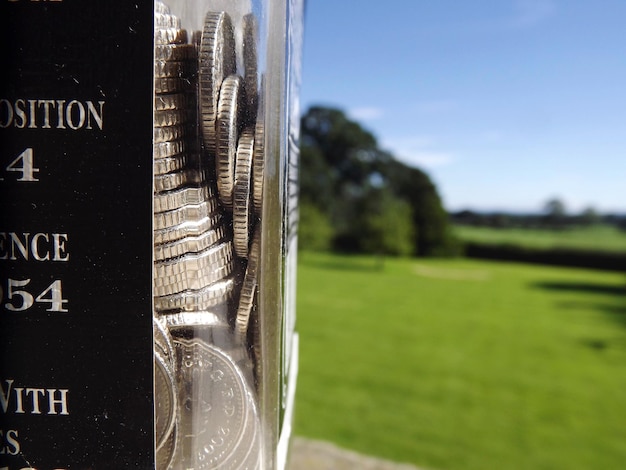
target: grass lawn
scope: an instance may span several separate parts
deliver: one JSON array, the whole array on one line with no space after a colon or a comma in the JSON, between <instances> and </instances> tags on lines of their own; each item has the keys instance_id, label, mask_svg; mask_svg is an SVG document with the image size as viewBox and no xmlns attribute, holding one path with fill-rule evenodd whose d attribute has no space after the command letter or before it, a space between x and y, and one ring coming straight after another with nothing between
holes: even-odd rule
<instances>
[{"instance_id":1,"label":"grass lawn","mask_svg":"<svg viewBox=\"0 0 626 470\"><path fill-rule=\"evenodd\" d=\"M483 227L462 226L458 225L453 228L458 237L464 241L498 244L505 243L536 248L576 248L605 251L626 252L626 232L622 231L615 227L607 225L601 225L561 230L511 228L502 229Z\"/></svg>"},{"instance_id":2,"label":"grass lawn","mask_svg":"<svg viewBox=\"0 0 626 470\"><path fill-rule=\"evenodd\" d=\"M296 411L296 434L327 440L358 451L439 470L467 469L624 469L626 465L626 276L613 273L467 260L386 260L384 270L376 270L374 258L301 253L298 276L298 329L301 338L300 367Z\"/></svg>"}]
</instances>

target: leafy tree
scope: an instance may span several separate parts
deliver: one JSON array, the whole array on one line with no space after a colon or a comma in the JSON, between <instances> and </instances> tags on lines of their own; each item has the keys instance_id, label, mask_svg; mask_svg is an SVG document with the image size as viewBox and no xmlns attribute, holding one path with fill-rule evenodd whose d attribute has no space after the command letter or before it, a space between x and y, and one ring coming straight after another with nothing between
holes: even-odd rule
<instances>
[{"instance_id":1,"label":"leafy tree","mask_svg":"<svg viewBox=\"0 0 626 470\"><path fill-rule=\"evenodd\" d=\"M346 180L359 184L365 179L367 171L366 166L371 157L371 152L377 149L376 140L372 134L364 129L357 123L348 119L342 111L335 109L320 107L312 107L301 120L302 141L305 146L313 146L319 149L332 169L339 174L339 180Z\"/></svg>"},{"instance_id":2,"label":"leafy tree","mask_svg":"<svg viewBox=\"0 0 626 470\"><path fill-rule=\"evenodd\" d=\"M376 225L413 227L409 229L397 229L395 233L412 234L412 252L421 255L439 255L448 252L452 246L448 219L434 185L424 172L398 162L391 154L380 149L373 134L351 120L340 110L321 107L311 107L301 119L301 199L303 203L310 202L329 218L335 232L335 247L343 250L362 251L371 249L366 234L374 234ZM368 199L379 190L385 195L379 204L391 204L392 209L380 211L379 221L365 222L364 207L369 204ZM391 242L381 240L382 231L376 243L387 250ZM401 221L408 205L411 225ZM395 250L402 253L409 252L403 247L399 247ZM383 223L380 219L383 215L391 218ZM397 213L397 219L391 220L392 215Z\"/></svg>"},{"instance_id":3,"label":"leafy tree","mask_svg":"<svg viewBox=\"0 0 626 470\"><path fill-rule=\"evenodd\" d=\"M326 251L331 247L334 231L327 216L319 208L307 201L301 201L299 208L299 216L298 245L300 249L314 251Z\"/></svg>"},{"instance_id":4,"label":"leafy tree","mask_svg":"<svg viewBox=\"0 0 626 470\"><path fill-rule=\"evenodd\" d=\"M375 189L370 192L364 200L362 215L363 215L362 248L367 252L377 254L382 258L386 255L403 256L411 256L414 252L414 235L415 231L412 220L412 213L410 205L405 201L395 196L388 189Z\"/></svg>"},{"instance_id":5,"label":"leafy tree","mask_svg":"<svg viewBox=\"0 0 626 470\"><path fill-rule=\"evenodd\" d=\"M317 146L307 145L301 145L300 160L300 204L310 203L320 208L327 208L331 206L333 202L333 196L335 192L336 178L321 151Z\"/></svg>"},{"instance_id":6,"label":"leafy tree","mask_svg":"<svg viewBox=\"0 0 626 470\"><path fill-rule=\"evenodd\" d=\"M566 208L565 204L561 199L557 198L552 198L545 203L544 210L546 214L545 218L547 225L548 225L554 228L563 228L565 224L566 214Z\"/></svg>"},{"instance_id":7,"label":"leafy tree","mask_svg":"<svg viewBox=\"0 0 626 470\"><path fill-rule=\"evenodd\" d=\"M412 218L415 229L415 253L421 256L436 256L457 254L459 249L458 241L455 240L451 232L447 214L443 207L435 186L426 173L418 169L409 167L397 161L391 161L386 169L388 173L387 179L395 193L408 202L412 210Z\"/></svg>"},{"instance_id":8,"label":"leafy tree","mask_svg":"<svg viewBox=\"0 0 626 470\"><path fill-rule=\"evenodd\" d=\"M561 199L557 198L552 198L545 203L544 210L548 216L556 218L561 218L565 216L566 212L566 208L565 204Z\"/></svg>"},{"instance_id":9,"label":"leafy tree","mask_svg":"<svg viewBox=\"0 0 626 470\"><path fill-rule=\"evenodd\" d=\"M587 226L591 226L600 223L601 218L600 214L594 208L590 206L583 210L580 216L581 221L583 225Z\"/></svg>"}]
</instances>

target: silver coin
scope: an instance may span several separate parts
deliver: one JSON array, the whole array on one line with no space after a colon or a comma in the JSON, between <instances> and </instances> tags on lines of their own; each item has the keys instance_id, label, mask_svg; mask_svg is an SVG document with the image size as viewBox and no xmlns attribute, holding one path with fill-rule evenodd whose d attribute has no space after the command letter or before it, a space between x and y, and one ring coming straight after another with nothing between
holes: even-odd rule
<instances>
[{"instance_id":1,"label":"silver coin","mask_svg":"<svg viewBox=\"0 0 626 470\"><path fill-rule=\"evenodd\" d=\"M224 303L231 299L234 287L234 279L229 277L201 289L187 291L175 294L163 296L158 296L154 298L155 309L161 313L172 311L190 311L211 310L211 308Z\"/></svg>"},{"instance_id":2,"label":"silver coin","mask_svg":"<svg viewBox=\"0 0 626 470\"><path fill-rule=\"evenodd\" d=\"M171 14L171 10L170 10L169 6L162 1L160 0L156 0L155 3L154 9L155 13L160 14Z\"/></svg>"},{"instance_id":3,"label":"silver coin","mask_svg":"<svg viewBox=\"0 0 626 470\"><path fill-rule=\"evenodd\" d=\"M244 79L246 94L247 113L249 118L253 118L256 114L258 98L258 59L257 54L258 32L257 20L254 14L250 13L243 16L243 52L244 74Z\"/></svg>"},{"instance_id":4,"label":"silver coin","mask_svg":"<svg viewBox=\"0 0 626 470\"><path fill-rule=\"evenodd\" d=\"M256 470L260 469L262 450L261 431L261 427L257 409L255 404L252 400L248 415L245 431L237 451L229 463L227 468L241 470Z\"/></svg>"},{"instance_id":5,"label":"silver coin","mask_svg":"<svg viewBox=\"0 0 626 470\"><path fill-rule=\"evenodd\" d=\"M183 61L155 60L154 67L154 76L159 78L176 77L188 77L190 74L192 69L188 61Z\"/></svg>"},{"instance_id":6,"label":"silver coin","mask_svg":"<svg viewBox=\"0 0 626 470\"><path fill-rule=\"evenodd\" d=\"M190 204L198 204L210 198L214 198L215 196L210 186L203 185L196 187L187 187L180 189L160 193L155 195L153 204L155 213L173 210L182 206Z\"/></svg>"},{"instance_id":7,"label":"silver coin","mask_svg":"<svg viewBox=\"0 0 626 470\"><path fill-rule=\"evenodd\" d=\"M170 470L174 455L177 449L178 433L176 424L166 441L156 452L156 470Z\"/></svg>"},{"instance_id":8,"label":"silver coin","mask_svg":"<svg viewBox=\"0 0 626 470\"><path fill-rule=\"evenodd\" d=\"M162 315L163 318L167 320L169 328L175 341L178 339L195 339L222 349L228 355L230 355L228 350L221 347L222 344L231 345L233 336L232 330L227 320L229 305L225 303L214 307L209 311L179 312Z\"/></svg>"},{"instance_id":9,"label":"silver coin","mask_svg":"<svg viewBox=\"0 0 626 470\"><path fill-rule=\"evenodd\" d=\"M180 171L161 175L155 175L154 180L154 190L157 192L169 191L179 189L185 186L193 185L197 185L206 181L206 176L204 172L190 169L185 169Z\"/></svg>"},{"instance_id":10,"label":"silver coin","mask_svg":"<svg viewBox=\"0 0 626 470\"><path fill-rule=\"evenodd\" d=\"M163 447L172 431L176 420L177 407L177 396L173 369L168 362L159 352L155 350L154 355L155 404L155 423L156 443L157 449Z\"/></svg>"},{"instance_id":11,"label":"silver coin","mask_svg":"<svg viewBox=\"0 0 626 470\"><path fill-rule=\"evenodd\" d=\"M201 252L197 253L187 253L177 258L173 258L155 262L154 265L154 280L157 282L170 276L176 276L180 274L191 276L196 276L205 270L226 266L233 258L232 243L226 242L213 245Z\"/></svg>"},{"instance_id":12,"label":"silver coin","mask_svg":"<svg viewBox=\"0 0 626 470\"><path fill-rule=\"evenodd\" d=\"M198 55L199 59L199 98L202 123L202 133L205 145L212 155L216 150L216 122L219 92L224 78L234 73L236 69L235 52L235 43L232 23L228 14L224 12L208 12L205 18Z\"/></svg>"},{"instance_id":13,"label":"silver coin","mask_svg":"<svg viewBox=\"0 0 626 470\"><path fill-rule=\"evenodd\" d=\"M255 139L252 175L253 197L255 212L261 216L263 191L263 178L265 162L265 144L264 127L262 122L258 120L255 125Z\"/></svg>"},{"instance_id":14,"label":"silver coin","mask_svg":"<svg viewBox=\"0 0 626 470\"><path fill-rule=\"evenodd\" d=\"M252 200L251 189L252 163L254 148L254 135L252 129L245 129L240 136L236 154L234 187L233 194L233 240L236 254L241 258L248 258L249 238L252 223Z\"/></svg>"},{"instance_id":15,"label":"silver coin","mask_svg":"<svg viewBox=\"0 0 626 470\"><path fill-rule=\"evenodd\" d=\"M153 127L153 141L155 144L162 143L170 141L176 141L181 139L186 136L189 132L185 126L177 125L178 126L158 127Z\"/></svg>"},{"instance_id":16,"label":"silver coin","mask_svg":"<svg viewBox=\"0 0 626 470\"><path fill-rule=\"evenodd\" d=\"M233 259L229 260L224 260L221 264L209 270L199 271L192 273L182 273L169 276L165 276L155 280L154 291L155 297L164 297L191 291L198 291L217 282L219 282L231 275L234 267Z\"/></svg>"},{"instance_id":17,"label":"silver coin","mask_svg":"<svg viewBox=\"0 0 626 470\"><path fill-rule=\"evenodd\" d=\"M186 44L188 41L188 36L187 31L183 29L173 28L159 28L154 30L154 41L155 45L180 44Z\"/></svg>"},{"instance_id":18,"label":"silver coin","mask_svg":"<svg viewBox=\"0 0 626 470\"><path fill-rule=\"evenodd\" d=\"M185 255L184 259L178 260L173 260L169 265L165 266L159 263L155 270L160 272L153 278L154 290L155 296L166 296L180 293L190 290L198 290L226 278L232 273L234 266L234 262L231 255L224 253L219 254L215 253L216 259L208 261L207 257L201 258L198 255L191 259L190 255ZM218 256L224 256L219 259Z\"/></svg>"},{"instance_id":19,"label":"silver coin","mask_svg":"<svg viewBox=\"0 0 626 470\"><path fill-rule=\"evenodd\" d=\"M224 228L220 226L206 232L198 236L186 237L180 240L164 244L154 246L154 257L155 261L160 261L168 259L176 258L188 253L200 253L217 243L225 240Z\"/></svg>"},{"instance_id":20,"label":"silver coin","mask_svg":"<svg viewBox=\"0 0 626 470\"><path fill-rule=\"evenodd\" d=\"M172 340L171 336L164 323L157 318L153 318L153 330L155 349L160 352L165 359L172 365L171 361L173 360L174 354Z\"/></svg>"},{"instance_id":21,"label":"silver coin","mask_svg":"<svg viewBox=\"0 0 626 470\"><path fill-rule=\"evenodd\" d=\"M179 171L186 167L188 162L187 156L184 154L180 155L157 159L153 160L153 170L155 175L161 175L173 172Z\"/></svg>"},{"instance_id":22,"label":"silver coin","mask_svg":"<svg viewBox=\"0 0 626 470\"><path fill-rule=\"evenodd\" d=\"M170 322L169 327L175 340L180 338L189 339L193 338L214 346L223 351L240 369L245 379L251 384L249 372L251 371L251 360L244 344L233 334L232 329L227 319L227 305L223 304L220 309L213 309L209 312L184 312L164 315L163 317L170 317L179 319L179 323Z\"/></svg>"},{"instance_id":23,"label":"silver coin","mask_svg":"<svg viewBox=\"0 0 626 470\"><path fill-rule=\"evenodd\" d=\"M254 232L247 264L246 270L241 288L235 323L235 332L244 337L247 335L250 314L252 310L258 283L258 266L260 255L260 226L257 226Z\"/></svg>"},{"instance_id":24,"label":"silver coin","mask_svg":"<svg viewBox=\"0 0 626 470\"><path fill-rule=\"evenodd\" d=\"M153 144L153 158L156 159L167 158L182 154L185 150L185 142L182 140L171 141L161 142Z\"/></svg>"},{"instance_id":25,"label":"silver coin","mask_svg":"<svg viewBox=\"0 0 626 470\"><path fill-rule=\"evenodd\" d=\"M171 242L191 236L198 236L209 230L212 230L223 225L223 219L221 214L217 213L214 215L197 220L190 220L179 225L158 230L154 230L153 235L155 244L162 244Z\"/></svg>"},{"instance_id":26,"label":"silver coin","mask_svg":"<svg viewBox=\"0 0 626 470\"><path fill-rule=\"evenodd\" d=\"M155 5L155 10L154 23L155 29L181 29L181 20L176 16L169 13L160 13Z\"/></svg>"},{"instance_id":27,"label":"silver coin","mask_svg":"<svg viewBox=\"0 0 626 470\"><path fill-rule=\"evenodd\" d=\"M239 465L238 469L245 470L257 470L261 468L262 443L260 433L260 423L248 427L254 428L248 432L253 436L247 439L252 441L248 453ZM255 414L251 416L251 420L258 421L257 415Z\"/></svg>"},{"instance_id":28,"label":"silver coin","mask_svg":"<svg viewBox=\"0 0 626 470\"><path fill-rule=\"evenodd\" d=\"M155 60L170 60L174 61L193 60L197 58L197 51L193 44L157 44L154 48Z\"/></svg>"},{"instance_id":29,"label":"silver coin","mask_svg":"<svg viewBox=\"0 0 626 470\"><path fill-rule=\"evenodd\" d=\"M188 78L180 77L155 77L154 80L155 93L177 93L191 90L192 86L191 82Z\"/></svg>"},{"instance_id":30,"label":"silver coin","mask_svg":"<svg viewBox=\"0 0 626 470\"><path fill-rule=\"evenodd\" d=\"M206 311L184 312L180 312L162 315L161 317L165 322L168 328L175 336L177 331L182 330L193 329L203 327L212 327L226 324L226 320L220 315L219 310L215 311Z\"/></svg>"},{"instance_id":31,"label":"silver coin","mask_svg":"<svg viewBox=\"0 0 626 470\"><path fill-rule=\"evenodd\" d=\"M255 422L250 422L253 403L252 395L240 371L223 351L201 341L180 339L175 345L179 359L179 382L181 386L179 399L181 403L181 440L174 464L182 468L191 468L199 470L240 468L239 464L244 461L254 443L254 433L247 431L249 425L256 432Z\"/></svg>"},{"instance_id":32,"label":"silver coin","mask_svg":"<svg viewBox=\"0 0 626 470\"><path fill-rule=\"evenodd\" d=\"M218 213L219 207L215 199L209 199L197 204L191 204L179 207L179 208L165 212L155 213L153 217L155 230L171 228L178 226L190 221L199 220L203 218L212 216Z\"/></svg>"},{"instance_id":33,"label":"silver coin","mask_svg":"<svg viewBox=\"0 0 626 470\"><path fill-rule=\"evenodd\" d=\"M193 272L194 273L185 272L174 275L158 278L154 283L154 295L160 297L170 296L183 293L192 290L199 290L216 282L218 282L226 278L233 272L234 266L234 262L231 258L230 260L224 260L221 265L206 270Z\"/></svg>"},{"instance_id":34,"label":"silver coin","mask_svg":"<svg viewBox=\"0 0 626 470\"><path fill-rule=\"evenodd\" d=\"M242 107L243 90L241 76L231 75L223 80L219 98L216 129L217 135L216 169L218 194L223 205L228 209L232 210L233 204L233 195L236 152L241 121L240 114Z\"/></svg>"},{"instance_id":35,"label":"silver coin","mask_svg":"<svg viewBox=\"0 0 626 470\"><path fill-rule=\"evenodd\" d=\"M189 101L187 95L180 93L174 94L164 94L156 95L154 100L155 104L155 110L182 109L188 109L189 105Z\"/></svg>"},{"instance_id":36,"label":"silver coin","mask_svg":"<svg viewBox=\"0 0 626 470\"><path fill-rule=\"evenodd\" d=\"M263 383L264 375L264 368L261 341L261 332L258 308L258 290L255 294L248 323L248 329L252 331L251 338L252 336L251 352L253 357L254 371L254 377L257 388Z\"/></svg>"},{"instance_id":37,"label":"silver coin","mask_svg":"<svg viewBox=\"0 0 626 470\"><path fill-rule=\"evenodd\" d=\"M172 109L170 110L158 110L154 111L153 123L155 127L166 127L178 125L182 125L190 121L190 111L183 109Z\"/></svg>"},{"instance_id":38,"label":"silver coin","mask_svg":"<svg viewBox=\"0 0 626 470\"><path fill-rule=\"evenodd\" d=\"M206 266L199 268L191 268L185 269L185 266L194 265L194 260L188 258L192 255L185 255L186 259L176 260L175 259L158 262L161 273L153 279L154 294L160 296L164 296L183 292L189 290L198 290L221 280L231 275L235 266L234 261L231 254L224 254L224 258L218 258L211 262L206 261ZM169 263L169 266L163 266L162 263ZM163 274L167 271L171 271L171 273Z\"/></svg>"},{"instance_id":39,"label":"silver coin","mask_svg":"<svg viewBox=\"0 0 626 470\"><path fill-rule=\"evenodd\" d=\"M200 30L195 30L191 33L190 44L191 44L195 46L197 50L199 50L201 45L202 37L202 31Z\"/></svg>"}]
</instances>

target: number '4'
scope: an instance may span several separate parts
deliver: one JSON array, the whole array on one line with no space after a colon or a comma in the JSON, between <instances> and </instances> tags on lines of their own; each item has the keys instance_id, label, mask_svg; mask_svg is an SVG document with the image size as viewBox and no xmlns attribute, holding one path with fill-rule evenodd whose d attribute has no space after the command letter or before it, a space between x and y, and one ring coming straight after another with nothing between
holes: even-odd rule
<instances>
[{"instance_id":1,"label":"number '4'","mask_svg":"<svg viewBox=\"0 0 626 470\"><path fill-rule=\"evenodd\" d=\"M69 300L63 299L62 294L61 280L56 280L51 284L42 292L35 299L36 302L43 303L49 303L51 307L45 310L52 312L63 312L65 313L69 311L62 306L67 303Z\"/></svg>"},{"instance_id":2,"label":"number '4'","mask_svg":"<svg viewBox=\"0 0 626 470\"><path fill-rule=\"evenodd\" d=\"M27 148L12 162L6 167L6 171L17 172L23 175L16 181L40 181L33 175L39 171L39 169L34 167L33 154L33 148Z\"/></svg>"}]
</instances>

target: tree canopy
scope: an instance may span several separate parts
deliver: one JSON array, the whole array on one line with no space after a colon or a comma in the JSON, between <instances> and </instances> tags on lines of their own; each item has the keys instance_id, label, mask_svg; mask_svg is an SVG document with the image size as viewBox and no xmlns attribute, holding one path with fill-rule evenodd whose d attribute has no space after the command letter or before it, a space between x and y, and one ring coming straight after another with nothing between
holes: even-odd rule
<instances>
[{"instance_id":1,"label":"tree canopy","mask_svg":"<svg viewBox=\"0 0 626 470\"><path fill-rule=\"evenodd\" d=\"M435 187L426 173L397 161L394 156L380 148L373 134L348 117L341 110L323 107L311 107L301 119L300 197L304 227L314 228L306 218L308 214L325 218L333 228L331 244L335 249L398 255L439 255L449 253L453 246L447 216ZM324 232L328 237L329 231L325 227Z\"/></svg>"}]
</instances>

